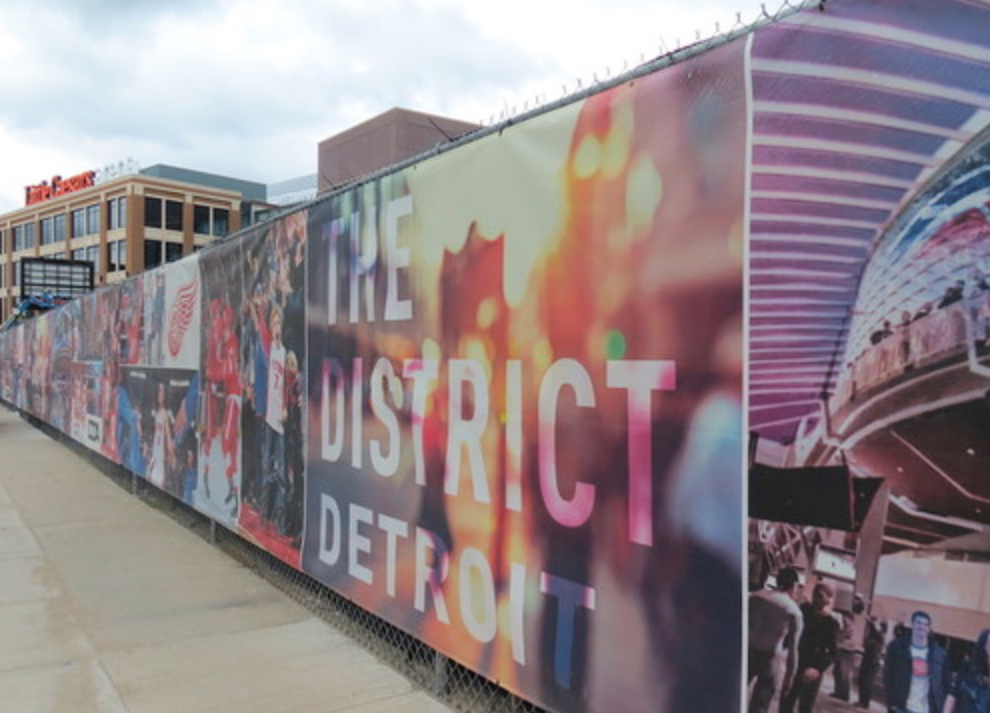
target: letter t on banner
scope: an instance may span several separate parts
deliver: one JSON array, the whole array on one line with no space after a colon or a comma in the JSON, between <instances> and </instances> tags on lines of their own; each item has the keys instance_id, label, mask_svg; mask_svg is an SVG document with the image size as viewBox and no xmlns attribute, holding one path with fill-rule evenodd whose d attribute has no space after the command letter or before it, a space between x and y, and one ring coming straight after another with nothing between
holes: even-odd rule
<instances>
[{"instance_id":1,"label":"letter t on banner","mask_svg":"<svg viewBox=\"0 0 990 713\"><path fill-rule=\"evenodd\" d=\"M629 475L628 497L629 501L629 537L631 542L648 546L653 545L653 521L651 403L652 392L659 390L670 391L676 389L676 370L674 361L609 361L607 367L607 387L626 389L628 397L627 419Z\"/></svg>"}]
</instances>

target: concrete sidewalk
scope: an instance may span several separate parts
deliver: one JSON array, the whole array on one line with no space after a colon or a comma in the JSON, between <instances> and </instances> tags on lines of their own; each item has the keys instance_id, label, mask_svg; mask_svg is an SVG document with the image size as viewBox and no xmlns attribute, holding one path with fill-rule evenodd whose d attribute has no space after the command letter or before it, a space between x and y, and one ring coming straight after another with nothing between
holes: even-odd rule
<instances>
[{"instance_id":1,"label":"concrete sidewalk","mask_svg":"<svg viewBox=\"0 0 990 713\"><path fill-rule=\"evenodd\" d=\"M177 522L133 497L89 464L0 405L0 710L21 713L48 711L166 712L409 711L443 712L448 710L372 655Z\"/></svg>"}]
</instances>

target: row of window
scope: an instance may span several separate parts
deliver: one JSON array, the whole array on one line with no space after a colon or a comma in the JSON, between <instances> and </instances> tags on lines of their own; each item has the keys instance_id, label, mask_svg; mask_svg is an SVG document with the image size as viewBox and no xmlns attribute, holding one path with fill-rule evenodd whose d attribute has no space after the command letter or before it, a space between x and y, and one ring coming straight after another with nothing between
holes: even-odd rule
<instances>
[{"instance_id":1,"label":"row of window","mask_svg":"<svg viewBox=\"0 0 990 713\"><path fill-rule=\"evenodd\" d=\"M71 251L71 259L77 261L87 261L95 263L97 262L99 255L99 245L93 245L85 248L76 249ZM108 252L110 247L108 243ZM59 256L60 258L64 253Z\"/></svg>"},{"instance_id":2,"label":"row of window","mask_svg":"<svg viewBox=\"0 0 990 713\"><path fill-rule=\"evenodd\" d=\"M13 249L16 251L33 248L35 244L34 239L34 223L27 223L13 227Z\"/></svg>"},{"instance_id":3,"label":"row of window","mask_svg":"<svg viewBox=\"0 0 990 713\"><path fill-rule=\"evenodd\" d=\"M159 266L167 262L174 262L182 257L182 244L170 242L166 242L154 240L145 240L143 248L144 249L145 269L151 269Z\"/></svg>"},{"instance_id":4,"label":"row of window","mask_svg":"<svg viewBox=\"0 0 990 713\"><path fill-rule=\"evenodd\" d=\"M108 273L126 269L126 240L117 240L108 242L107 247ZM99 245L92 245L87 247L71 250L71 259L77 261L85 261L97 263L99 256ZM61 252L51 256L55 259L65 259L65 253Z\"/></svg>"},{"instance_id":5,"label":"row of window","mask_svg":"<svg viewBox=\"0 0 990 713\"><path fill-rule=\"evenodd\" d=\"M65 241L66 237L66 218L64 214L61 214L41 219L41 229L42 245L47 245Z\"/></svg>"},{"instance_id":6,"label":"row of window","mask_svg":"<svg viewBox=\"0 0 990 713\"><path fill-rule=\"evenodd\" d=\"M97 204L71 211L72 231L72 238L98 234L100 229L100 208ZM64 242L67 238L67 219L65 214L58 214L40 219L41 245L48 245ZM35 236L34 223L30 222L13 227L13 251L17 251L35 248ZM0 251L6 251L6 235L0 230Z\"/></svg>"},{"instance_id":7,"label":"row of window","mask_svg":"<svg viewBox=\"0 0 990 713\"><path fill-rule=\"evenodd\" d=\"M181 202L150 197L145 197L145 227L183 231L183 206ZM194 205L193 214L193 233L224 238L230 232L229 210L210 206ZM99 203L71 211L72 238L98 234L100 230L100 208ZM66 214L58 214L41 219L41 245L57 244L66 240ZM107 226L109 230L126 228L126 196L107 200ZM33 221L13 228L13 251L35 248L35 231ZM6 234L0 230L0 252L6 251Z\"/></svg>"},{"instance_id":8,"label":"row of window","mask_svg":"<svg viewBox=\"0 0 990 713\"><path fill-rule=\"evenodd\" d=\"M100 207L98 203L84 208L76 209L71 212L72 238L98 234L100 230ZM61 243L67 238L65 213L46 217L41 220L41 244L46 245ZM15 227L15 250L34 248L33 235L33 224L25 224L26 231L22 231L22 241L19 247L16 239L17 235Z\"/></svg>"},{"instance_id":9,"label":"row of window","mask_svg":"<svg viewBox=\"0 0 990 713\"><path fill-rule=\"evenodd\" d=\"M72 211L72 237L78 237L100 233L100 207L98 203L84 208L77 209Z\"/></svg>"},{"instance_id":10,"label":"row of window","mask_svg":"<svg viewBox=\"0 0 990 713\"><path fill-rule=\"evenodd\" d=\"M182 202L152 197L145 197L145 227L164 229L172 231L182 231L184 227L184 219L183 206ZM194 204L193 213L193 232L197 234L225 237L229 232L229 211L226 209Z\"/></svg>"},{"instance_id":11,"label":"row of window","mask_svg":"<svg viewBox=\"0 0 990 713\"><path fill-rule=\"evenodd\" d=\"M164 200L159 198L145 197L145 215L144 226L151 228L163 228L167 230L178 231L183 230L183 205L180 201Z\"/></svg>"},{"instance_id":12,"label":"row of window","mask_svg":"<svg viewBox=\"0 0 990 713\"><path fill-rule=\"evenodd\" d=\"M193 231L195 234L212 235L216 237L225 237L230 232L229 217L229 211L225 209L199 205L194 205L194 224Z\"/></svg>"},{"instance_id":13,"label":"row of window","mask_svg":"<svg viewBox=\"0 0 990 713\"><path fill-rule=\"evenodd\" d=\"M126 204L127 206L126 196L110 199L107 203L107 224L109 230L121 229L126 227Z\"/></svg>"},{"instance_id":14,"label":"row of window","mask_svg":"<svg viewBox=\"0 0 990 713\"><path fill-rule=\"evenodd\" d=\"M126 269L126 241L121 240L109 242L107 246L108 258L108 271L113 272Z\"/></svg>"},{"instance_id":15,"label":"row of window","mask_svg":"<svg viewBox=\"0 0 990 713\"><path fill-rule=\"evenodd\" d=\"M107 247L108 271L112 272L126 269L126 258L127 254L126 241L122 240L108 242ZM94 245L72 250L71 255L71 260L97 262L99 257L99 245ZM6 265L0 265L0 288L6 288ZM16 287L19 282L19 265L15 261L13 271L13 281L11 286ZM179 258L173 256L176 250L170 243L167 249L168 261L172 261ZM66 253L62 251L51 255L53 259L62 260L66 259ZM178 257L181 257L181 245L178 245Z\"/></svg>"},{"instance_id":16,"label":"row of window","mask_svg":"<svg viewBox=\"0 0 990 713\"><path fill-rule=\"evenodd\" d=\"M7 282L7 272L9 268L7 264L0 265L0 288L4 288L8 287ZM10 287L15 287L19 286L20 270L18 263L14 263L12 270L12 275L13 275Z\"/></svg>"},{"instance_id":17,"label":"row of window","mask_svg":"<svg viewBox=\"0 0 990 713\"><path fill-rule=\"evenodd\" d=\"M146 270L162 265L167 262L173 262L181 258L183 253L183 247L181 243L168 242L153 240L145 240L143 246ZM126 241L118 240L107 243L108 273L126 269L127 251ZM71 259L78 261L87 261L96 263L99 256L99 245L92 245L87 247L71 250ZM53 259L60 260L66 259L66 253L62 251L48 256ZM4 269L0 266L0 287L3 287L3 277ZM18 281L15 276L14 286ZM15 262L15 275L17 270Z\"/></svg>"}]
</instances>

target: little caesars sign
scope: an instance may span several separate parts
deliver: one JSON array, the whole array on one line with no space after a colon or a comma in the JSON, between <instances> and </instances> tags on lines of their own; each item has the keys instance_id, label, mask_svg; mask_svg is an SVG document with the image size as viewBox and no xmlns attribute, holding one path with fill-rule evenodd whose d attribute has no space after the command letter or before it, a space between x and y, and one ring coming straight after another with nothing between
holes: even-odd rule
<instances>
[{"instance_id":1,"label":"little caesars sign","mask_svg":"<svg viewBox=\"0 0 990 713\"><path fill-rule=\"evenodd\" d=\"M38 184L25 186L25 195L26 205L32 205L62 195L86 188L120 177L138 172L139 166L136 160L129 158L125 161L114 162L96 170L86 171L68 178L63 178L59 175L53 176L50 181L44 181Z\"/></svg>"},{"instance_id":2,"label":"little caesars sign","mask_svg":"<svg viewBox=\"0 0 990 713\"><path fill-rule=\"evenodd\" d=\"M25 186L25 193L26 205L32 205L49 199L85 188L94 186L95 171L87 171L65 179L57 175L49 181L44 181L36 185Z\"/></svg>"}]
</instances>

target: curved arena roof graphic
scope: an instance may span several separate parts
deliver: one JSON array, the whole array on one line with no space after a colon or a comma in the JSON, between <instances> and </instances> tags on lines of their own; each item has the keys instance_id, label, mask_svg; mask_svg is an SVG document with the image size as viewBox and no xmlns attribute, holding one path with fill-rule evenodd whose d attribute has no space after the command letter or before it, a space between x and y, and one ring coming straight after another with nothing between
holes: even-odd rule
<instances>
[{"instance_id":1,"label":"curved arena roof graphic","mask_svg":"<svg viewBox=\"0 0 990 713\"><path fill-rule=\"evenodd\" d=\"M833 395L853 353L868 340L867 332L891 318L870 277L881 280L884 268L870 264L874 256L897 254L931 235L932 221L969 203L984 211L977 197L985 188L986 172L978 167L961 175L933 200L927 189L952 163L969 154L990 120L990 5L957 1L912 4L908 12L901 2L828 3L822 12L795 13L751 36L752 127L750 217L750 426L763 437L786 443L819 422L822 403ZM932 275L930 286L916 285L915 303L946 280ZM913 218L895 237L885 238L908 211Z\"/></svg>"}]
</instances>

